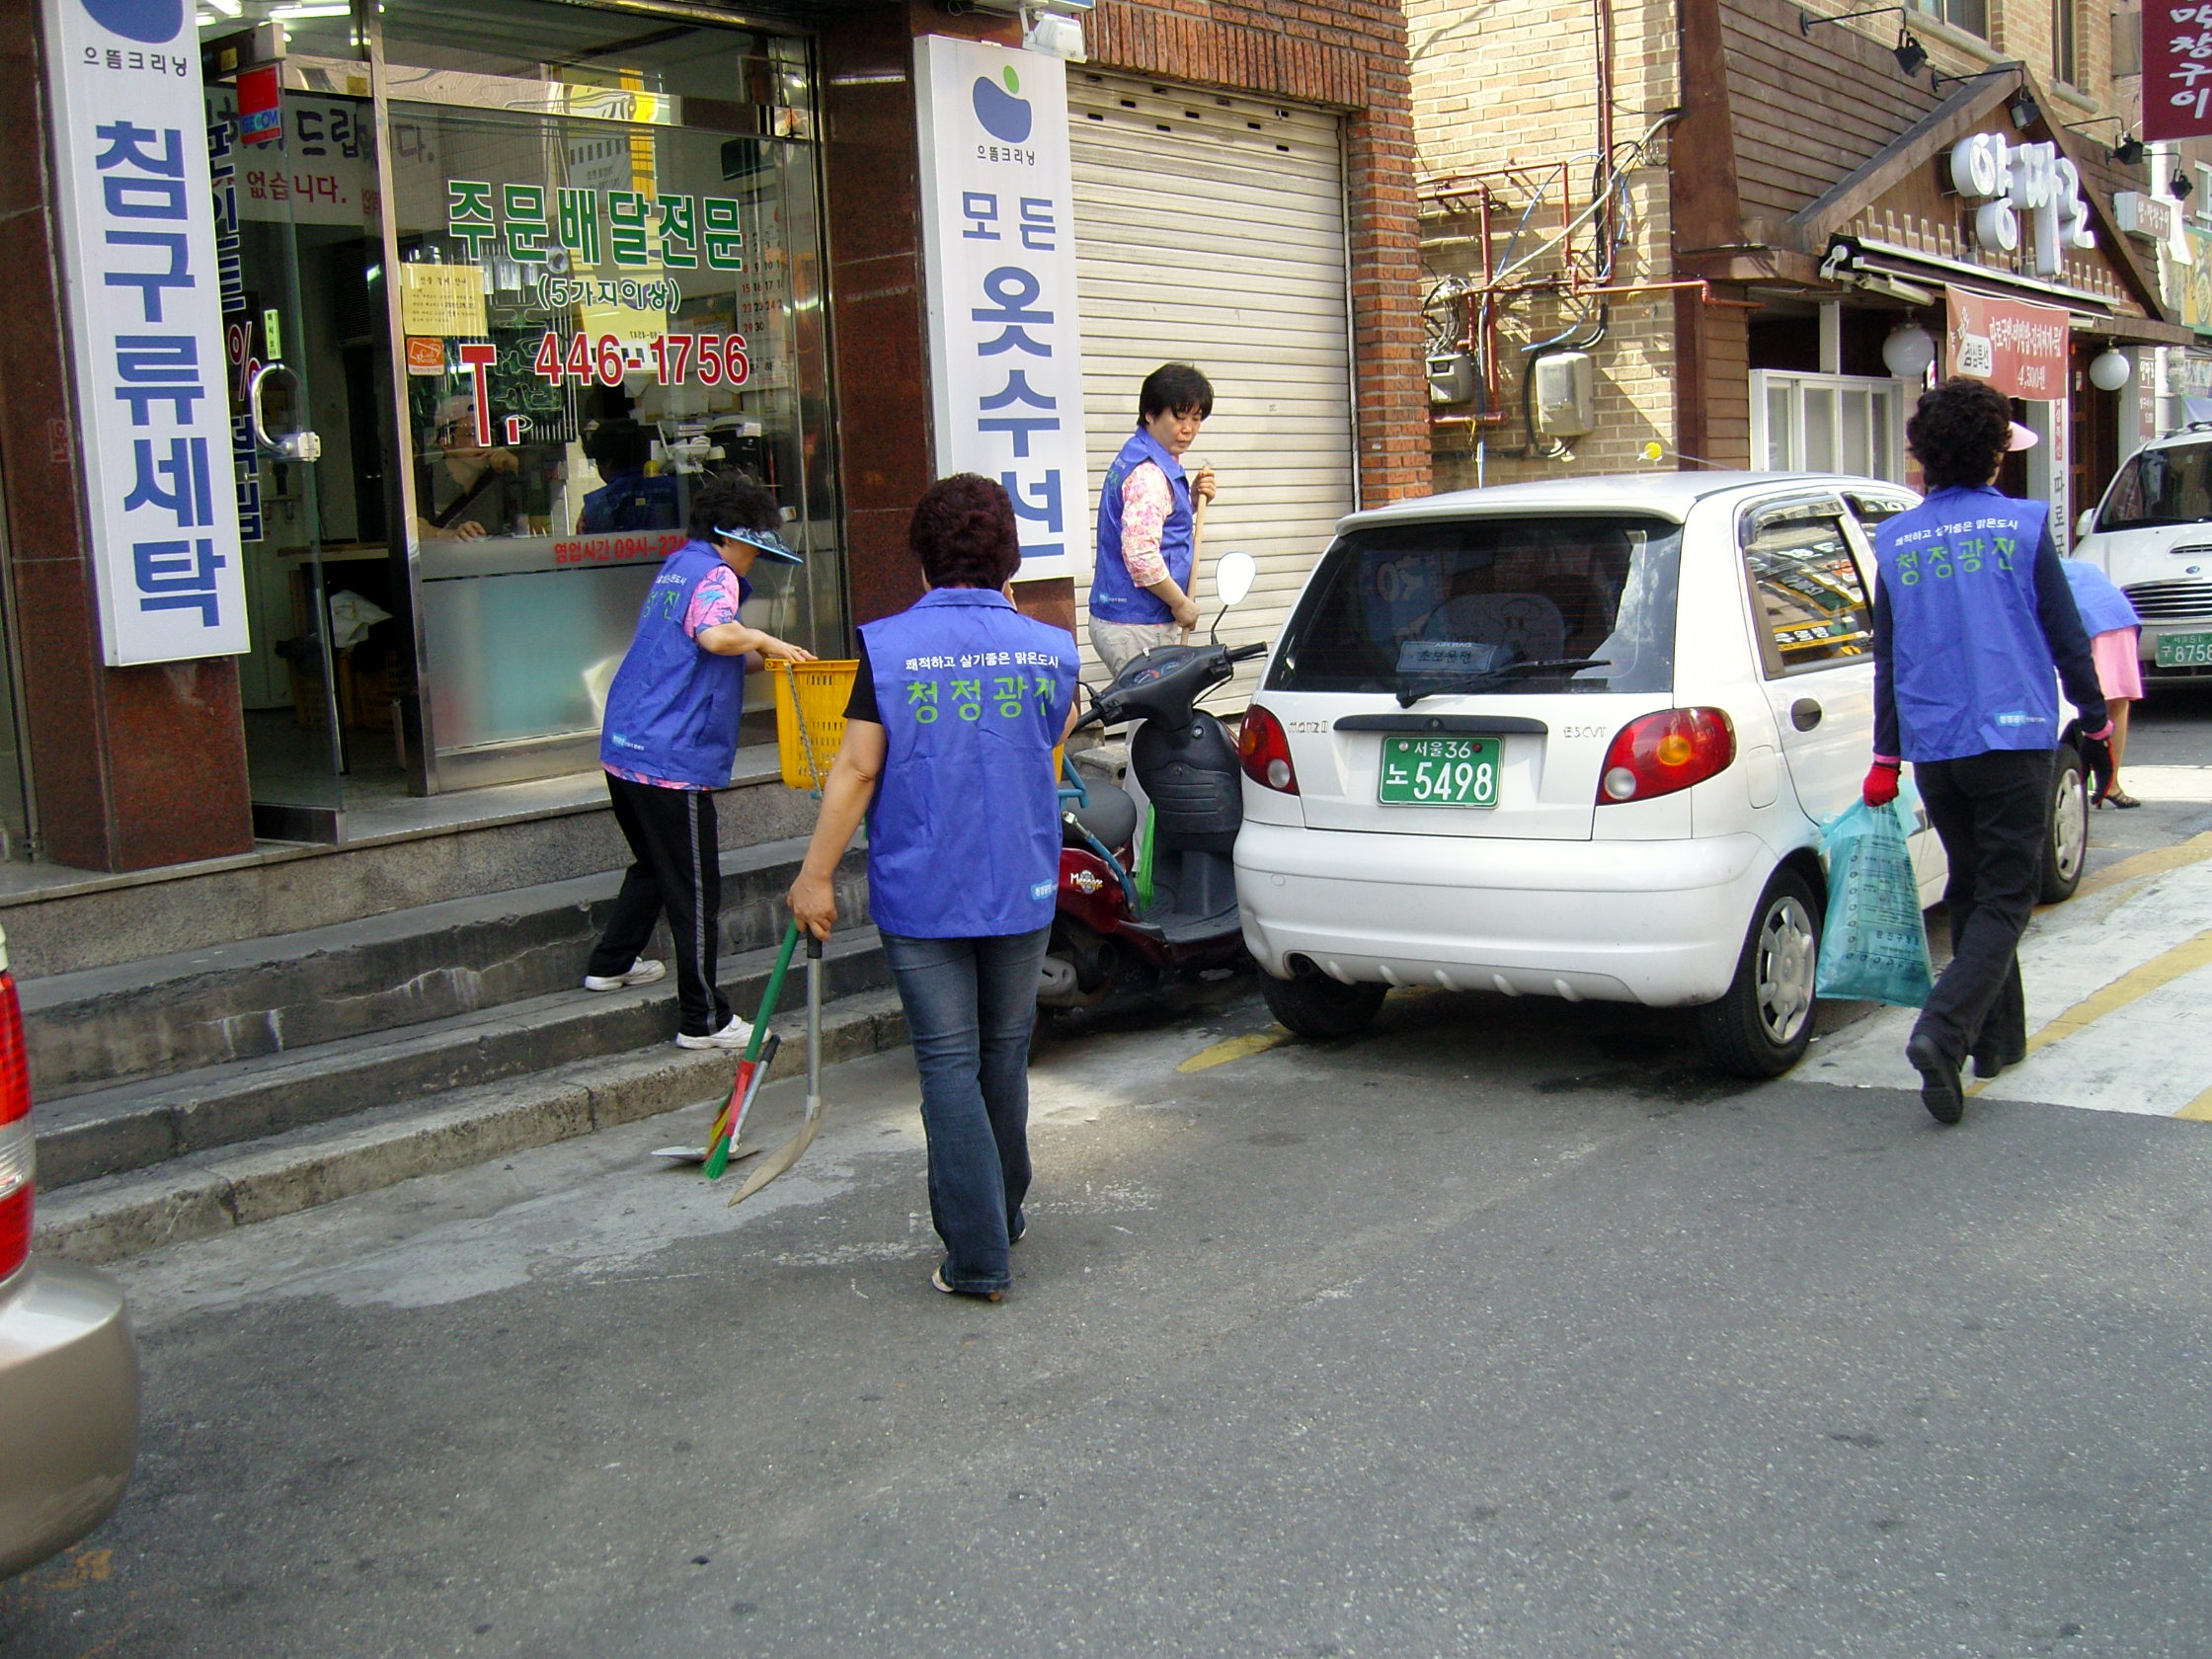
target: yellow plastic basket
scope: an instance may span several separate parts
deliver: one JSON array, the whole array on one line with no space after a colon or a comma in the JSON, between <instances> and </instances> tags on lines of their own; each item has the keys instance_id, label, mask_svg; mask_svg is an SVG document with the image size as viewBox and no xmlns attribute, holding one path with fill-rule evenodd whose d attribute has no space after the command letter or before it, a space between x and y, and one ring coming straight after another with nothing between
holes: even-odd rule
<instances>
[{"instance_id":1,"label":"yellow plastic basket","mask_svg":"<svg viewBox=\"0 0 2212 1659\"><path fill-rule=\"evenodd\" d=\"M766 666L773 680L781 775L786 786L819 791L826 780L845 734L844 713L858 667L858 661L819 661L799 664L777 659Z\"/></svg>"}]
</instances>

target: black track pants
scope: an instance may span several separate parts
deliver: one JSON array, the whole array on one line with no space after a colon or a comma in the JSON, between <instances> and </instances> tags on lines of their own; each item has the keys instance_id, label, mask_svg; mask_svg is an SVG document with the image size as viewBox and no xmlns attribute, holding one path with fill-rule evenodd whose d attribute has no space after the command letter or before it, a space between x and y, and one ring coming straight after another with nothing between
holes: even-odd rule
<instances>
[{"instance_id":1,"label":"black track pants","mask_svg":"<svg viewBox=\"0 0 2212 1659\"><path fill-rule=\"evenodd\" d=\"M609 978L625 973L645 946L661 913L667 912L672 938L681 1033L702 1036L721 1029L732 1016L716 986L720 894L719 844L713 793L646 785L606 775L614 816L635 857L624 878L611 918L587 967L590 975Z\"/></svg>"},{"instance_id":2,"label":"black track pants","mask_svg":"<svg viewBox=\"0 0 2212 1659\"><path fill-rule=\"evenodd\" d=\"M2015 952L2037 896L2050 825L2054 761L2053 750L1995 750L1947 761L1915 763L1915 778L1950 864L1946 897L1953 953L1922 1013L1919 1027L1932 1033L1945 1054L1958 1061L1971 1052L2015 1056L2025 1040L2023 996Z\"/></svg>"}]
</instances>

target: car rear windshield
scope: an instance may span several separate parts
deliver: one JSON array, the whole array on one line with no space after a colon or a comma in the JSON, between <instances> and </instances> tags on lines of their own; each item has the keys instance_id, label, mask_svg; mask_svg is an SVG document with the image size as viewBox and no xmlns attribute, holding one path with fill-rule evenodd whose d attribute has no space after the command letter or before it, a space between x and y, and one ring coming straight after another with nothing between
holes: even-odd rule
<instances>
[{"instance_id":1,"label":"car rear windshield","mask_svg":"<svg viewBox=\"0 0 2212 1659\"><path fill-rule=\"evenodd\" d=\"M1660 518L1618 514L1562 514L1414 522L1364 527L1337 540L1292 618L1268 683L1274 689L1340 692L1640 692L1672 690L1681 526Z\"/></svg>"},{"instance_id":2,"label":"car rear windshield","mask_svg":"<svg viewBox=\"0 0 2212 1659\"><path fill-rule=\"evenodd\" d=\"M2096 522L2100 531L2199 522L2212 518L2212 439L2139 451L2121 466Z\"/></svg>"}]
</instances>

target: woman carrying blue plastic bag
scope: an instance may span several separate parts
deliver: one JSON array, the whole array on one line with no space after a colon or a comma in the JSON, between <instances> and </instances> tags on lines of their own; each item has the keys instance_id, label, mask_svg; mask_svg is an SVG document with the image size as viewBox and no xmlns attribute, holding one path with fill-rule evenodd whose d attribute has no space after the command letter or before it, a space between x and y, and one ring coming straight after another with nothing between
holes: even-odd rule
<instances>
[{"instance_id":1,"label":"woman carrying blue plastic bag","mask_svg":"<svg viewBox=\"0 0 2212 1659\"><path fill-rule=\"evenodd\" d=\"M1872 533L1880 575L1874 598L1875 754L1861 792L1867 806L1886 808L1898 795L1901 761L1911 760L1925 804L1949 859L1948 905L1953 955L1921 1010L1905 1054L1922 1078L1922 1102L1938 1123L1953 1126L1963 1115L1962 1066L1971 1054L1978 1076L1991 1077L2024 1058L2026 1033L2016 950L2036 897L2050 816L2059 710L2054 664L2091 743L2106 741L2111 730L2088 639L2050 531L2048 504L2005 498L1993 485L2006 452L2036 440L2011 421L2008 400L1983 382L1956 377L1923 396L1907 430L1908 445L1924 469L1930 494L1920 507L1886 520Z\"/></svg>"}]
</instances>

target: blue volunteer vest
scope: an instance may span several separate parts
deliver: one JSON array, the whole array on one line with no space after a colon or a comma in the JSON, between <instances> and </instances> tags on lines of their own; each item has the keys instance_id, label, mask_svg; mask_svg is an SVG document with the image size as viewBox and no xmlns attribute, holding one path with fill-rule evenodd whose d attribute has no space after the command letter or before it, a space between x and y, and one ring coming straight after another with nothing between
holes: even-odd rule
<instances>
[{"instance_id":1,"label":"blue volunteer vest","mask_svg":"<svg viewBox=\"0 0 2212 1659\"><path fill-rule=\"evenodd\" d=\"M744 663L742 656L719 656L698 646L683 630L683 621L700 581L726 564L704 541L692 540L669 555L643 602L634 640L611 683L602 725L601 763L698 788L723 788L730 784L743 706ZM750 589L740 579L741 596Z\"/></svg>"},{"instance_id":2,"label":"blue volunteer vest","mask_svg":"<svg viewBox=\"0 0 2212 1659\"><path fill-rule=\"evenodd\" d=\"M862 626L889 751L869 812L869 889L872 919L885 932L917 937L974 937L1027 933L1048 925L1054 912L1061 847L1058 795L1050 761L1072 699L1077 664L1073 639L1063 630L1022 615L996 590L935 589L903 613Z\"/></svg>"},{"instance_id":3,"label":"blue volunteer vest","mask_svg":"<svg viewBox=\"0 0 2212 1659\"><path fill-rule=\"evenodd\" d=\"M2086 630L2092 638L2104 633L2140 626L2141 618L2125 592L2114 584L2102 570L2085 560L2063 559L2062 564Z\"/></svg>"},{"instance_id":4,"label":"blue volunteer vest","mask_svg":"<svg viewBox=\"0 0 2212 1659\"><path fill-rule=\"evenodd\" d=\"M1893 628L1890 672L1903 758L1914 761L1954 759L1987 751L2050 749L2057 745L2059 704L2052 654L2038 618L2034 564L2046 527L2048 504L2014 499L1986 487L1937 490L1919 507L1879 525L1872 535Z\"/></svg>"},{"instance_id":5,"label":"blue volunteer vest","mask_svg":"<svg viewBox=\"0 0 2212 1659\"><path fill-rule=\"evenodd\" d=\"M1173 612L1159 597L1134 584L1122 556L1122 488L1130 472L1147 460L1159 466L1169 482L1174 504L1163 526L1160 552L1171 576L1188 594L1193 561L1194 518L1189 485L1183 466L1141 427L1129 439L1108 468L1102 490L1096 537L1097 558L1089 603L1091 617L1119 624L1164 624L1173 621Z\"/></svg>"}]
</instances>

